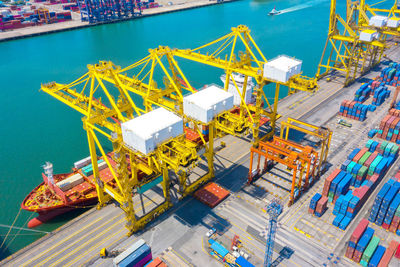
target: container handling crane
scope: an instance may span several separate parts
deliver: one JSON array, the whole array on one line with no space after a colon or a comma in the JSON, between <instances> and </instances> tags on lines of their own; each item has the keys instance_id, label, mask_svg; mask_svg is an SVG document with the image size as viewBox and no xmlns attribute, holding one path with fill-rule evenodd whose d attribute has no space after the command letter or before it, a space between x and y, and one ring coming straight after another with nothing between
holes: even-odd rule
<instances>
[{"instance_id":1,"label":"container handling crane","mask_svg":"<svg viewBox=\"0 0 400 267\"><path fill-rule=\"evenodd\" d=\"M262 138L273 136L276 121L279 117L277 111L280 85L286 86L294 90L313 91L319 89L315 79L306 78L299 73L282 82L266 77L262 71L267 61L250 34L250 30L245 26L241 25L232 29L232 32L212 42L192 50L173 49L163 46L149 50L149 55L126 68L122 68L108 61L101 61L97 64L88 65L88 72L76 80L68 84L52 83L42 84L41 90L82 114L83 127L86 131L99 203L98 208L102 207L111 199L115 200L125 212L127 221L126 226L129 230L129 235L145 226L149 222L172 206L170 194L170 185L178 184L180 199L190 194L202 185L214 177L214 137L226 134L241 136L251 132L253 137L253 145L257 147L260 140L259 129L263 121L269 120L273 130ZM241 100L234 108L223 112L207 123L194 119L184 113L183 104L185 95L192 94L197 92L178 64L178 59L209 66L219 69L225 73L226 80L224 88L227 92L231 83L235 93ZM185 132L167 140L148 153L144 153L131 148L125 142L122 133L121 125L153 111L157 107L164 108L182 118ZM160 183L164 201L140 217L134 209L135 196L140 195L149 188ZM97 159L97 151L103 157L114 179L113 184L105 183L99 173ZM195 181L189 181L188 177L199 164L204 156L207 162L207 172ZM246 98L247 82L250 76L257 82L254 88L255 102L251 104ZM268 101L263 88L268 84L275 84L273 107ZM115 167L109 162L104 144L112 143L112 157L116 163ZM244 76L244 83L239 86L234 77L236 73ZM208 133L201 132L207 126ZM175 175L178 179L171 179L170 175ZM195 142L192 135L196 136Z\"/></svg>"},{"instance_id":2,"label":"container handling crane","mask_svg":"<svg viewBox=\"0 0 400 267\"><path fill-rule=\"evenodd\" d=\"M270 267L272 264L272 257L275 240L275 238L277 227L278 217L282 212L282 207L280 201L277 199L273 199L269 205L267 207L266 212L267 212L269 216L267 241L266 245L266 249L264 261L264 267Z\"/></svg>"},{"instance_id":3,"label":"container handling crane","mask_svg":"<svg viewBox=\"0 0 400 267\"><path fill-rule=\"evenodd\" d=\"M341 72L344 76L344 84L348 85L354 81L358 74L363 74L371 68L380 63L384 51L388 46L387 38L391 36L400 37L400 25L398 22L400 11L397 6L397 0L394 1L394 6L390 9L385 9L373 8L372 5L368 5L365 0L358 1L346 0L346 17L342 18L336 11L336 0L331 0L330 14L328 35L318 68L316 76L319 79L327 75L332 71L336 71ZM372 19L379 13L385 16L386 20L393 21L390 25L385 23L381 25L377 25Z\"/></svg>"}]
</instances>

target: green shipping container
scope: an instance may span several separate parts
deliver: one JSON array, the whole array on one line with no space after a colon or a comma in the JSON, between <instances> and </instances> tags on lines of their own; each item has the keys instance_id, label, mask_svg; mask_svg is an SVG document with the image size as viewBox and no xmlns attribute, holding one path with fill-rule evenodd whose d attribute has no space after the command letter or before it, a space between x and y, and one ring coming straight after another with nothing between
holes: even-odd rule
<instances>
[{"instance_id":1,"label":"green shipping container","mask_svg":"<svg viewBox=\"0 0 400 267\"><path fill-rule=\"evenodd\" d=\"M368 170L369 169L365 166L362 166L359 171L357 175L364 178L367 174Z\"/></svg>"},{"instance_id":2,"label":"green shipping container","mask_svg":"<svg viewBox=\"0 0 400 267\"><path fill-rule=\"evenodd\" d=\"M363 165L368 158L369 158L372 153L368 151L368 152L365 153L358 162L359 164Z\"/></svg>"},{"instance_id":3,"label":"green shipping container","mask_svg":"<svg viewBox=\"0 0 400 267\"><path fill-rule=\"evenodd\" d=\"M397 154L399 147L396 145L394 145L391 150L391 154Z\"/></svg>"},{"instance_id":4,"label":"green shipping container","mask_svg":"<svg viewBox=\"0 0 400 267\"><path fill-rule=\"evenodd\" d=\"M388 144L388 142L387 141L383 141L381 144L380 149L384 151L385 149Z\"/></svg>"},{"instance_id":5,"label":"green shipping container","mask_svg":"<svg viewBox=\"0 0 400 267\"><path fill-rule=\"evenodd\" d=\"M362 256L362 260L368 263L376 249L379 244L380 240L377 236L373 236L373 237L369 243Z\"/></svg>"},{"instance_id":6,"label":"green shipping container","mask_svg":"<svg viewBox=\"0 0 400 267\"><path fill-rule=\"evenodd\" d=\"M378 155L373 162L372 162L370 167L368 171L368 175L373 175L375 170L375 169L383 158L381 155Z\"/></svg>"},{"instance_id":7,"label":"green shipping container","mask_svg":"<svg viewBox=\"0 0 400 267\"><path fill-rule=\"evenodd\" d=\"M385 151L390 153L391 150L394 144L392 143L390 143L386 146Z\"/></svg>"},{"instance_id":8,"label":"green shipping container","mask_svg":"<svg viewBox=\"0 0 400 267\"><path fill-rule=\"evenodd\" d=\"M396 210L395 215L399 217L400 217L400 204Z\"/></svg>"}]
</instances>

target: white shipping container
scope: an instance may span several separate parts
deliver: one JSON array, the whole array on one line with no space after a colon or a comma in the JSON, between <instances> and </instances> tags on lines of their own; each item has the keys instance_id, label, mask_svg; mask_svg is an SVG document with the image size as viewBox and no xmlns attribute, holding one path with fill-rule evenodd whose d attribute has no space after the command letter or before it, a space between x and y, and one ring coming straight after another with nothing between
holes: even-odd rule
<instances>
[{"instance_id":1,"label":"white shipping container","mask_svg":"<svg viewBox=\"0 0 400 267\"><path fill-rule=\"evenodd\" d=\"M400 18L394 17L393 17L389 19L387 23L387 26L391 28L398 28L400 25Z\"/></svg>"},{"instance_id":2,"label":"white shipping container","mask_svg":"<svg viewBox=\"0 0 400 267\"><path fill-rule=\"evenodd\" d=\"M370 18L369 23L370 26L381 27L385 26L387 22L388 18L384 16L374 16Z\"/></svg>"},{"instance_id":3,"label":"white shipping container","mask_svg":"<svg viewBox=\"0 0 400 267\"><path fill-rule=\"evenodd\" d=\"M108 167L107 163L104 161L100 163L98 163L98 170L100 171Z\"/></svg>"},{"instance_id":4,"label":"white shipping container","mask_svg":"<svg viewBox=\"0 0 400 267\"><path fill-rule=\"evenodd\" d=\"M282 55L264 64L264 77L269 79L274 80L285 83L293 76L301 73L302 61L283 55Z\"/></svg>"},{"instance_id":5,"label":"white shipping container","mask_svg":"<svg viewBox=\"0 0 400 267\"><path fill-rule=\"evenodd\" d=\"M183 103L184 114L194 119L202 122L207 124L212 121L214 117L215 117L223 112L233 108L233 102L234 98L232 93L227 92L220 88L214 85L211 85L206 88L200 91L185 97L184 96Z\"/></svg>"},{"instance_id":6,"label":"white shipping container","mask_svg":"<svg viewBox=\"0 0 400 267\"><path fill-rule=\"evenodd\" d=\"M126 145L132 149L142 152L143 154L147 154L153 152L159 144L160 144L171 138L176 137L183 133L183 122L182 118L163 108L158 108L131 120L121 124L122 134L123 140Z\"/></svg>"},{"instance_id":7,"label":"white shipping container","mask_svg":"<svg viewBox=\"0 0 400 267\"><path fill-rule=\"evenodd\" d=\"M372 30L363 30L365 31L361 31L360 36L360 40L363 41L370 42L376 39L378 35L378 33L376 31Z\"/></svg>"},{"instance_id":8,"label":"white shipping container","mask_svg":"<svg viewBox=\"0 0 400 267\"><path fill-rule=\"evenodd\" d=\"M77 173L73 175L64 180L61 181L55 184L62 190L64 192L72 188L77 185L82 183L85 181L83 177L80 173Z\"/></svg>"},{"instance_id":9,"label":"white shipping container","mask_svg":"<svg viewBox=\"0 0 400 267\"><path fill-rule=\"evenodd\" d=\"M78 169L80 169L85 166L89 165L91 162L91 157L89 156L85 158L78 161L74 163L74 167Z\"/></svg>"}]
</instances>

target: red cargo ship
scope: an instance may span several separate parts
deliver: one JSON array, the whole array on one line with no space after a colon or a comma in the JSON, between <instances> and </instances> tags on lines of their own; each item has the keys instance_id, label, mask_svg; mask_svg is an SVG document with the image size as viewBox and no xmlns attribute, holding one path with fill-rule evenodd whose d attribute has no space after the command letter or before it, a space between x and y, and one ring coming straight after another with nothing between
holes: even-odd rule
<instances>
[{"instance_id":1,"label":"red cargo ship","mask_svg":"<svg viewBox=\"0 0 400 267\"><path fill-rule=\"evenodd\" d=\"M40 225L48 221L57 216L76 208L82 208L97 203L97 194L89 157L75 163L71 173L53 174L53 169L52 164L47 162L44 167L45 173L42 172L43 182L30 192L21 204L22 209L39 213L37 217L29 221L28 227L32 228ZM106 163L102 159L99 162L99 173L102 181L114 187L115 181ZM112 166L116 164L108 155L108 159Z\"/></svg>"}]
</instances>

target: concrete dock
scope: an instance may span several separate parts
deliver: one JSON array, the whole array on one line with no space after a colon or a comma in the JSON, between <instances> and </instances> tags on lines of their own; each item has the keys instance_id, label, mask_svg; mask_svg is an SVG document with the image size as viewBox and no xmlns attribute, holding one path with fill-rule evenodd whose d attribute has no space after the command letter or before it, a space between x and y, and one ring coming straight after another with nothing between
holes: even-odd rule
<instances>
[{"instance_id":1,"label":"concrete dock","mask_svg":"<svg viewBox=\"0 0 400 267\"><path fill-rule=\"evenodd\" d=\"M30 37L40 35L53 33L89 27L103 24L104 23L94 24L90 24L87 22L82 22L79 14L75 12L71 12L72 16L72 20L58 23L35 26L12 30L10 31L0 32L0 42ZM225 0L222 2L218 2L215 0L174 0L170 1L164 0L158 1L162 6L156 8L146 9L142 11L142 15L134 18L130 18L126 20L140 19L144 17L185 10L230 2L234 1L236 0ZM42 7L50 9L50 11L63 12L62 6L61 4L49 6L44 5L39 3L35 3L38 7ZM122 22L119 19L118 21L108 22L106 23L113 23ZM167 4L172 2L172 5Z\"/></svg>"},{"instance_id":2,"label":"concrete dock","mask_svg":"<svg viewBox=\"0 0 400 267\"><path fill-rule=\"evenodd\" d=\"M130 237L126 237L125 218L121 209L111 204L100 210L92 209L32 244L0 262L1 266L110 266L112 259L100 259L99 250L104 247L110 250L124 250L142 237L151 247L154 258L159 256L170 266L217 266L221 264L208 253L206 232L211 228L216 228L219 240L228 248L234 235L238 235L251 263L261 267L264 257L268 217L264 209L272 198L277 197L285 202L288 198L287 179L283 169L275 168L250 185L246 184L249 165L249 139L226 136L216 142L217 148L222 140L228 145L224 148L219 149L215 156L215 182L232 192L227 199L213 209L209 208L192 197L188 197L174 204L172 208L152 222L143 230ZM382 64L344 89L340 79L330 81L320 80L321 90L312 94L303 92L287 97L280 101L278 110L284 120L289 117L296 118L309 123L326 126L333 130L332 142L328 159L330 168L321 178L290 207L285 206L279 221L273 258L275 266L352 266L356 264L344 257L346 242L360 219L367 217L375 197L380 188L398 169L400 158L396 161L369 198L361 210L344 232L332 225L332 204L328 204L328 209L320 219L307 213L310 198L317 192L321 192L324 180L331 171L341 165L347 156L354 148L364 146L368 139L367 132L377 126L388 110L389 99L374 112L369 112L367 120L363 122L346 119L354 125L350 129L337 124L339 105L345 99L353 99L355 92L366 79L375 78L386 65ZM159 201L157 192L151 192L141 201L136 202L135 209L146 209ZM387 247L391 239L400 240L399 236L374 226L378 236L382 239L381 244ZM387 53L387 59L400 62L400 49L393 47ZM294 251L290 257L284 257L282 252L285 248ZM394 258L390 266L399 266L400 262Z\"/></svg>"}]
</instances>

